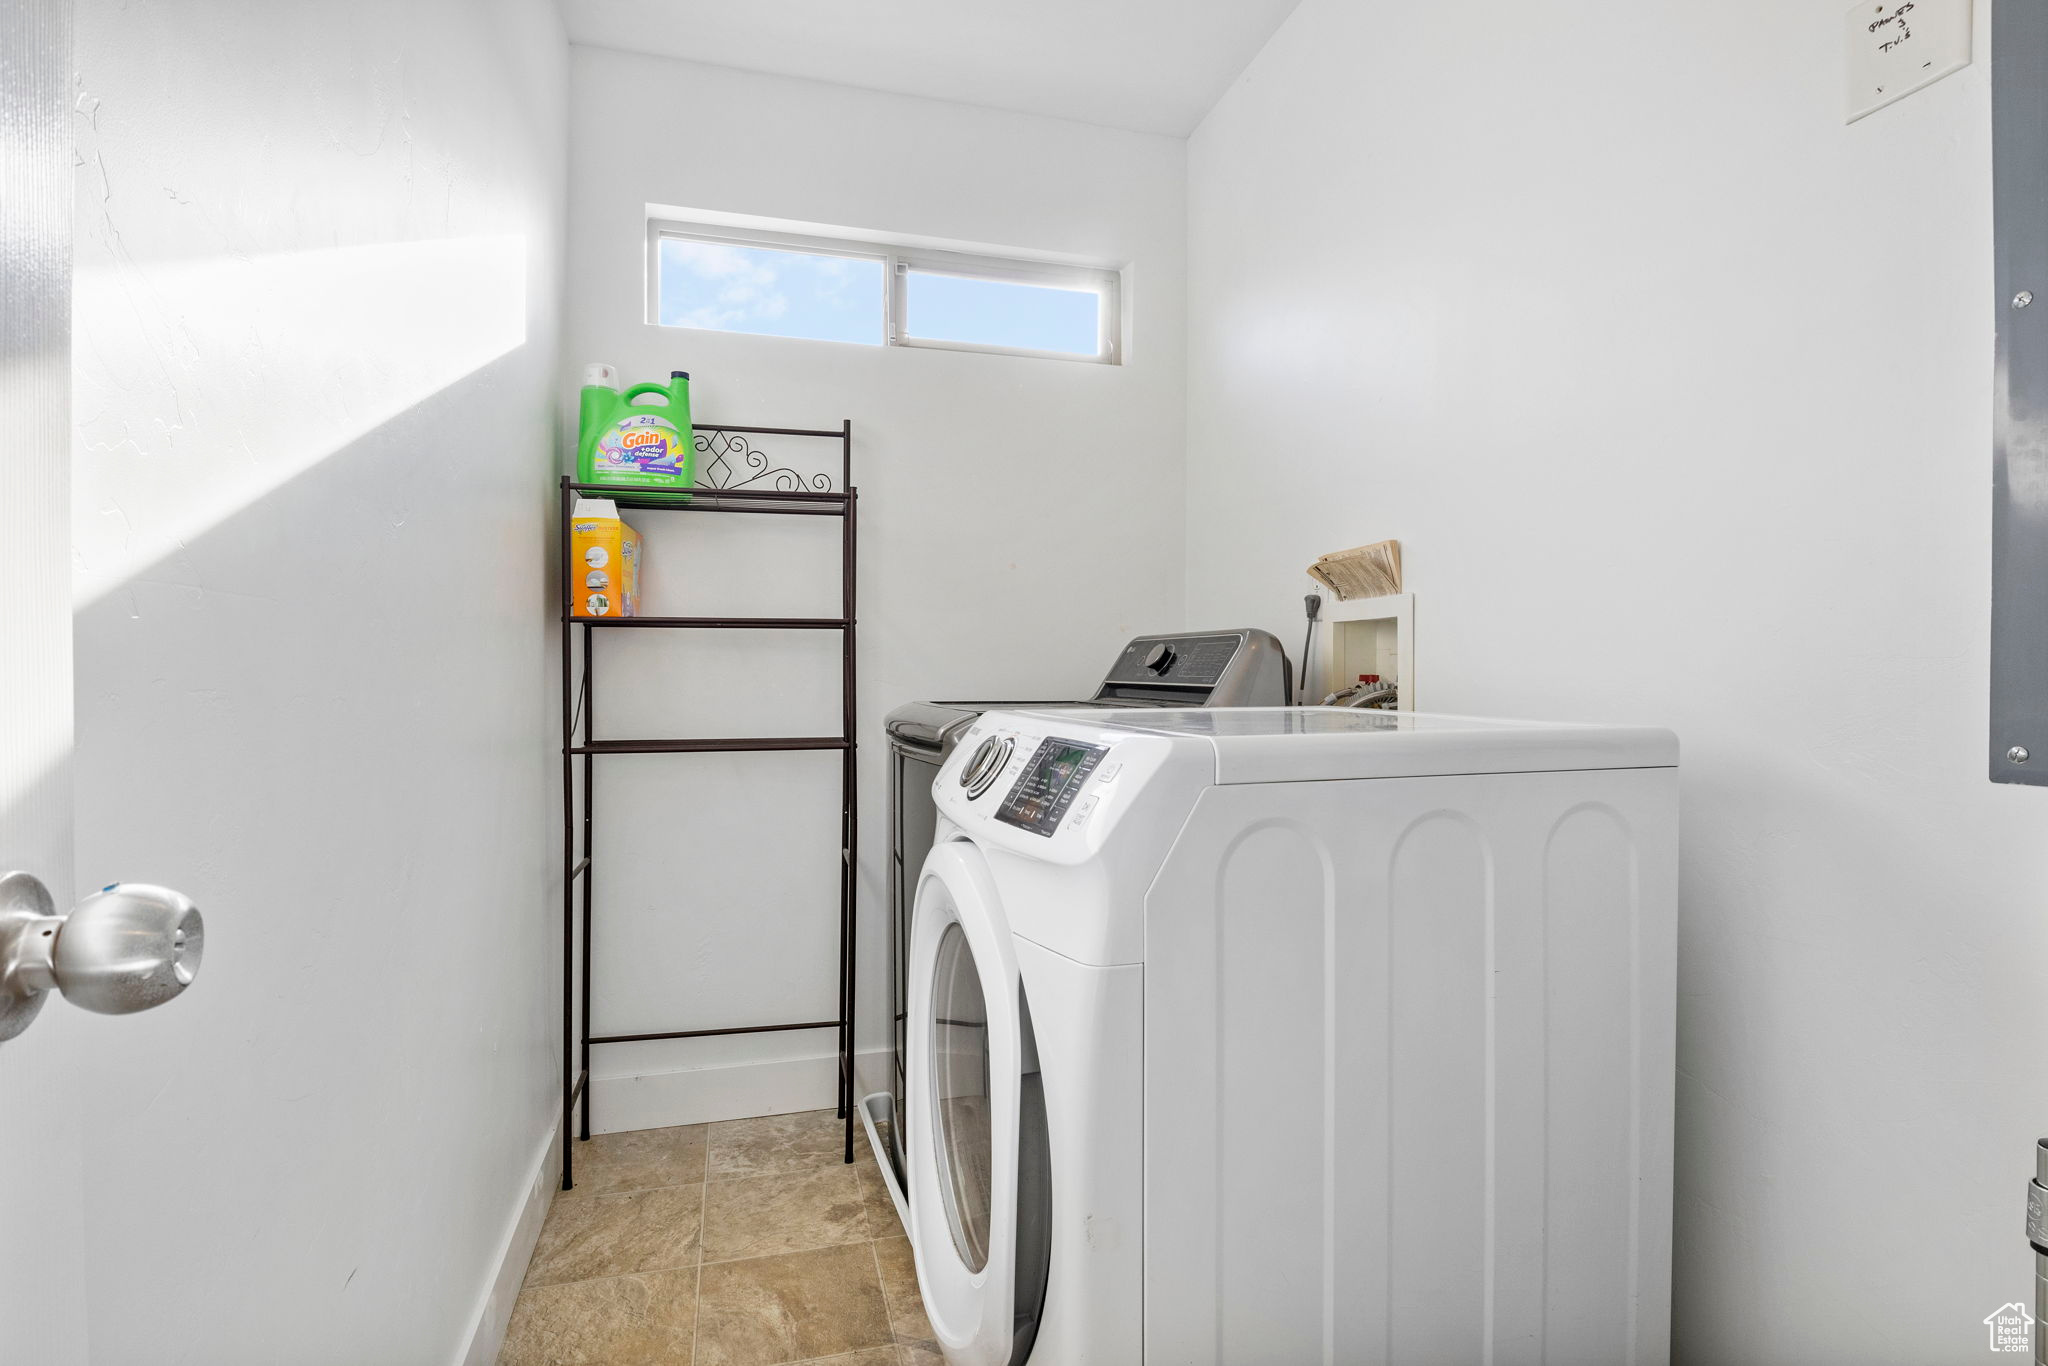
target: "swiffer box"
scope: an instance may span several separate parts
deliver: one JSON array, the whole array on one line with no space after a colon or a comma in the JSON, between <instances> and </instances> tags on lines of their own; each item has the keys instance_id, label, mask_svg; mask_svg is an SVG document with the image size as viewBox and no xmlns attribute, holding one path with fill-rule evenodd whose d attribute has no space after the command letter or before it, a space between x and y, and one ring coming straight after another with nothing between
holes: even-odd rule
<instances>
[{"instance_id":1,"label":"swiffer box","mask_svg":"<svg viewBox=\"0 0 2048 1366\"><path fill-rule=\"evenodd\" d=\"M583 618L636 616L639 609L640 534L619 518L616 506L611 500L579 499L571 513L571 616Z\"/></svg>"}]
</instances>

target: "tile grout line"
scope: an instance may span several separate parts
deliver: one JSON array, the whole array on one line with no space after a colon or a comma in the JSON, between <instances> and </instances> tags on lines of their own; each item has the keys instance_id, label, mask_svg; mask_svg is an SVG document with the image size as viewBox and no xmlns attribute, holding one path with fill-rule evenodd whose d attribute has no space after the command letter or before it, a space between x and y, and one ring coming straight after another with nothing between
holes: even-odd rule
<instances>
[{"instance_id":1,"label":"tile grout line","mask_svg":"<svg viewBox=\"0 0 2048 1366\"><path fill-rule=\"evenodd\" d=\"M595 1191L589 1192L587 1198L594 1199L601 1199L618 1196L643 1194L653 1191L676 1189L693 1184L705 1184L682 1181L660 1185L623 1188L615 1190ZM572 1196L577 1193L572 1191L567 1193Z\"/></svg>"},{"instance_id":2,"label":"tile grout line","mask_svg":"<svg viewBox=\"0 0 2048 1366\"><path fill-rule=\"evenodd\" d=\"M889 1293L887 1277L880 1265L879 1239L871 1239L869 1244L876 1271L878 1290L883 1303L884 1319L888 1334L888 1345L898 1365L903 1366L906 1351L905 1344L900 1340L892 1298Z\"/></svg>"},{"instance_id":3,"label":"tile grout line","mask_svg":"<svg viewBox=\"0 0 2048 1366\"><path fill-rule=\"evenodd\" d=\"M890 1344L893 1348L897 1346L895 1325L885 1281L880 1264L878 1241L871 1239L868 1244L876 1273L878 1290L883 1302L884 1318L889 1330Z\"/></svg>"},{"instance_id":4,"label":"tile grout line","mask_svg":"<svg viewBox=\"0 0 2048 1366\"><path fill-rule=\"evenodd\" d=\"M880 1264L880 1238L874 1227L875 1214L869 1202L867 1186L858 1169L858 1164L854 1164L856 1188L861 1201L863 1224L869 1234L868 1246L875 1269L877 1290L882 1303L883 1317L889 1351L897 1366L903 1366L905 1359L905 1348L899 1339L894 1308L888 1285L888 1279Z\"/></svg>"},{"instance_id":5,"label":"tile grout line","mask_svg":"<svg viewBox=\"0 0 2048 1366\"><path fill-rule=\"evenodd\" d=\"M825 1252L875 1241L865 1237L856 1237L837 1242L823 1243L812 1246L786 1249L781 1251L752 1253L741 1257L723 1258L713 1263L707 1259L701 1261L702 1265L730 1266L745 1262L765 1260L770 1258L801 1256L817 1252Z\"/></svg>"},{"instance_id":6,"label":"tile grout line","mask_svg":"<svg viewBox=\"0 0 2048 1366\"><path fill-rule=\"evenodd\" d=\"M704 1265L704 1244L708 1211L708 1191L710 1183L710 1132L707 1126L705 1137L705 1180L700 1187L699 1240L699 1254L696 1272L692 1327L691 1366L696 1366L698 1345L703 1314L702 1291L702 1273Z\"/></svg>"},{"instance_id":7,"label":"tile grout line","mask_svg":"<svg viewBox=\"0 0 2048 1366\"><path fill-rule=\"evenodd\" d=\"M547 1290L585 1285L600 1281L613 1280L639 1275L665 1275L693 1269L689 1264L674 1266L650 1266L624 1271L613 1271L561 1281L531 1282L522 1282L521 1290Z\"/></svg>"}]
</instances>

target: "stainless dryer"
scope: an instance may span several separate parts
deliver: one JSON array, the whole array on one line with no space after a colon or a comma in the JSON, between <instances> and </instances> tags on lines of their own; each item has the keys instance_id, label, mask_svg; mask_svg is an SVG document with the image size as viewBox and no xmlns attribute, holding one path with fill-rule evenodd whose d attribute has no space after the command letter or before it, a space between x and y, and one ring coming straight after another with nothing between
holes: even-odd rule
<instances>
[{"instance_id":1,"label":"stainless dryer","mask_svg":"<svg viewBox=\"0 0 2048 1366\"><path fill-rule=\"evenodd\" d=\"M1073 700L916 702L895 709L884 722L889 741L892 853L890 867L890 994L892 1017L890 1090L867 1097L864 1103L873 1145L885 1156L883 1171L902 1210L904 1147L901 1101L906 1089L905 1035L907 1012L904 966L908 955L911 906L916 879L934 840L936 817L931 784L959 737L984 710L1076 705ZM1277 706L1291 702L1291 671L1281 643L1267 631L1246 629L1138 636L1125 645L1092 696L1081 705L1116 707Z\"/></svg>"}]
</instances>

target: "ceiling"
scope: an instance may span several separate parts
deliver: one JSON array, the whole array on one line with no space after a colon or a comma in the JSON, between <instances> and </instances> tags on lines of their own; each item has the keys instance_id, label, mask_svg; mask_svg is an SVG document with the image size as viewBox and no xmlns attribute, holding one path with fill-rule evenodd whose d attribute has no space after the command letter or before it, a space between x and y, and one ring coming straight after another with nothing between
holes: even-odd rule
<instances>
[{"instance_id":1,"label":"ceiling","mask_svg":"<svg viewBox=\"0 0 2048 1366\"><path fill-rule=\"evenodd\" d=\"M575 42L1176 136L1189 134L1294 7L1298 0L849 0L560 0L571 38Z\"/></svg>"}]
</instances>

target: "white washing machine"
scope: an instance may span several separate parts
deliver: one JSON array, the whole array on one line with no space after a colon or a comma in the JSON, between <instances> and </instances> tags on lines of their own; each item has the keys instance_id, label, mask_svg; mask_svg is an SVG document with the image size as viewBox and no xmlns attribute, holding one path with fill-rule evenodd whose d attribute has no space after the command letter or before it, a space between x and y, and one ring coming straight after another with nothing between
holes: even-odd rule
<instances>
[{"instance_id":1,"label":"white washing machine","mask_svg":"<svg viewBox=\"0 0 2048 1366\"><path fill-rule=\"evenodd\" d=\"M984 714L935 780L941 829L920 876L910 955L909 1158L913 1242L928 1315L955 1366L1417 1364L1662 1362L1668 1358L1677 746L1669 732L1325 709L1260 708L1118 713L1058 709Z\"/></svg>"}]
</instances>

